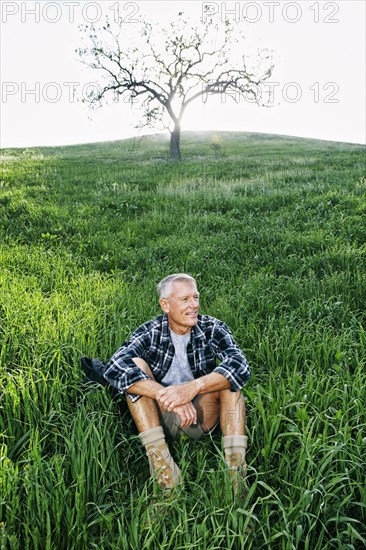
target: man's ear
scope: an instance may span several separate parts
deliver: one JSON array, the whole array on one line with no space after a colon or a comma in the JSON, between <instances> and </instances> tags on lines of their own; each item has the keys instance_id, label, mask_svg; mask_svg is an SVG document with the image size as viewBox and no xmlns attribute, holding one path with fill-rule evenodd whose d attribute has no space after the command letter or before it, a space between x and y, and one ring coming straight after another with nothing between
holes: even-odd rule
<instances>
[{"instance_id":1,"label":"man's ear","mask_svg":"<svg viewBox=\"0 0 366 550\"><path fill-rule=\"evenodd\" d=\"M168 313L169 311L169 307L168 302L167 300L162 298L161 300L160 298L160 305L162 309L165 313Z\"/></svg>"}]
</instances>

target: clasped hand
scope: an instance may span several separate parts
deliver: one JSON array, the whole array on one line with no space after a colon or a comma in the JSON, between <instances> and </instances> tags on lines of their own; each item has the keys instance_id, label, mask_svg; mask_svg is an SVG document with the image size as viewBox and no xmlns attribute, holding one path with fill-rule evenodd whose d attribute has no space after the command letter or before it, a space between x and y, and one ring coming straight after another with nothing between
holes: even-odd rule
<instances>
[{"instance_id":1,"label":"clasped hand","mask_svg":"<svg viewBox=\"0 0 366 550\"><path fill-rule=\"evenodd\" d=\"M188 383L185 384L168 386L160 389L156 394L156 400L162 410L176 413L181 419L181 427L187 427L190 425L197 423L197 412L192 402L192 401L197 394L197 392L192 384Z\"/></svg>"}]
</instances>

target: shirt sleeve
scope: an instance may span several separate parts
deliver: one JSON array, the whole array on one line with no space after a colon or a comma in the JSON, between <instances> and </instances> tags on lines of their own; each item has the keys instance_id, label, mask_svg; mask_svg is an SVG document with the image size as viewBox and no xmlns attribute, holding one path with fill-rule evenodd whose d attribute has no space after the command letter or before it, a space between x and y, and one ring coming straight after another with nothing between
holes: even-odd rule
<instances>
[{"instance_id":1,"label":"shirt sleeve","mask_svg":"<svg viewBox=\"0 0 366 550\"><path fill-rule=\"evenodd\" d=\"M129 340L122 345L111 358L107 364L104 376L109 383L121 393L125 393L131 386L140 381L150 379L140 368L138 368L132 358L143 358L150 346L150 337L148 331L143 327L139 327L132 335ZM131 401L135 401L142 396L135 394L127 394Z\"/></svg>"},{"instance_id":2,"label":"shirt sleeve","mask_svg":"<svg viewBox=\"0 0 366 550\"><path fill-rule=\"evenodd\" d=\"M222 322L214 327L211 344L212 349L215 355L219 359L220 363L212 372L217 372L224 376L231 383L231 391L237 391L243 388L251 376L251 372L245 356L234 340L231 332L225 323Z\"/></svg>"}]
</instances>

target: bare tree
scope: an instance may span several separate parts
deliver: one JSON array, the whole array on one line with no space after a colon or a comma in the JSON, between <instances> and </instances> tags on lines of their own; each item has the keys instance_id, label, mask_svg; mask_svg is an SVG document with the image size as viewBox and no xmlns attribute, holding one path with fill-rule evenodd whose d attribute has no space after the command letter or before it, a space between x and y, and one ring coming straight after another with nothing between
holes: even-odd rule
<instances>
[{"instance_id":1,"label":"bare tree","mask_svg":"<svg viewBox=\"0 0 366 550\"><path fill-rule=\"evenodd\" d=\"M224 94L236 100L240 97L255 103L261 104L260 86L271 76L273 68L271 54L266 50L258 51L255 57L242 54L240 39L230 23L214 24L209 18L195 25L184 18L181 12L176 22L165 28L145 22L140 22L140 36L136 36L134 45L124 44L126 37L122 21L112 26L108 19L102 28L97 29L92 25L81 28L88 41L88 46L77 50L82 62L91 68L100 71L103 76L102 86L91 89L87 99L91 106L99 106L111 96L115 100L120 96L138 106L142 111L140 127L164 128L170 130L170 157L176 160L180 159L180 137L182 120L188 106L194 101L200 98L205 102L210 95Z\"/></svg>"}]
</instances>

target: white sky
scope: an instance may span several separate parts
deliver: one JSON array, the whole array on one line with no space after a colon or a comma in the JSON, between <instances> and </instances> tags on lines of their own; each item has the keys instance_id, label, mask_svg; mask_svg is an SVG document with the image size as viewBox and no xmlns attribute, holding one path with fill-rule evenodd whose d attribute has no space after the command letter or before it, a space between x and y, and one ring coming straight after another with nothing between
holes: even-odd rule
<instances>
[{"instance_id":1,"label":"white sky","mask_svg":"<svg viewBox=\"0 0 366 550\"><path fill-rule=\"evenodd\" d=\"M274 91L274 107L261 109L244 101L237 103L229 99L224 103L218 98L210 98L206 104L199 100L188 108L183 121L183 130L228 130L273 133L360 143L366 142L365 83L365 0L311 1L201 2L197 0L128 2L104 1L1 1L1 147L20 147L69 144L121 139L137 134L132 124L139 118L127 104L121 103L105 107L92 114L80 100L85 83L98 81L97 74L79 63L74 49L81 46L79 24L100 17L101 25L107 12L113 18L117 8L124 17L130 34L136 29L135 16L144 15L150 20L168 23L182 11L198 18L203 14L203 4L208 4L215 21L236 17L235 27L242 30L250 42L275 50L276 68L271 79ZM77 97L72 98L70 82L76 83Z\"/></svg>"}]
</instances>

